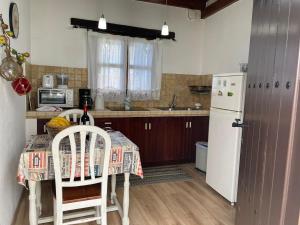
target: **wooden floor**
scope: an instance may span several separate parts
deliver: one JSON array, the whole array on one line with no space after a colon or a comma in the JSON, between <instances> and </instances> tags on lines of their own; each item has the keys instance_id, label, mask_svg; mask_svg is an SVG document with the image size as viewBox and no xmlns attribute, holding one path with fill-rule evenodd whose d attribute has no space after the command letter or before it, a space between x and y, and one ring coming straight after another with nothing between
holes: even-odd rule
<instances>
[{"instance_id":1,"label":"wooden floor","mask_svg":"<svg viewBox=\"0 0 300 225\"><path fill-rule=\"evenodd\" d=\"M205 181L205 177L190 164L182 166L186 172L193 176L193 180L189 181L181 181L147 185L134 186L130 188L130 209L129 216L131 225L234 225L235 209L225 200L208 187ZM21 200L13 225L29 225L28 218L28 192L25 192ZM45 216L52 215L52 200L50 187L49 183L43 183L42 190L43 214ZM117 212L108 213L108 225L121 225L121 221ZM122 188L117 189L118 196L122 196ZM86 225L96 225L96 223L87 223ZM50 225L53 223L48 223L44 225Z\"/></svg>"}]
</instances>

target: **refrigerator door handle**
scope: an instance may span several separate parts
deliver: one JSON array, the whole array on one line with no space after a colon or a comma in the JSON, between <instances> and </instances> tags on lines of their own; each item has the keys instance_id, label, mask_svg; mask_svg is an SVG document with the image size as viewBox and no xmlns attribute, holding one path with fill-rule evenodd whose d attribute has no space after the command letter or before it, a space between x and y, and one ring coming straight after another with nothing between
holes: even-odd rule
<instances>
[{"instance_id":1,"label":"refrigerator door handle","mask_svg":"<svg viewBox=\"0 0 300 225\"><path fill-rule=\"evenodd\" d=\"M235 119L235 122L232 123L232 127L243 128L248 126L244 123L241 123L241 120L239 119Z\"/></svg>"}]
</instances>

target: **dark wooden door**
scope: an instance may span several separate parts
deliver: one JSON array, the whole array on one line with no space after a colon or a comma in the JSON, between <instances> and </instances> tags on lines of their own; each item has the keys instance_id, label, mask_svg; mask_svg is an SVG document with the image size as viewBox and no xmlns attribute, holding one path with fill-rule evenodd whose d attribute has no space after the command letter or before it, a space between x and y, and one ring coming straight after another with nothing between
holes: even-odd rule
<instances>
[{"instance_id":1,"label":"dark wooden door","mask_svg":"<svg viewBox=\"0 0 300 225\"><path fill-rule=\"evenodd\" d=\"M298 100L297 109L295 106L294 117L295 125L292 130L293 134L293 145L292 149L293 149L290 153L288 157L290 162L289 170L290 172L289 181L287 185L286 192L286 202L284 207L285 209L283 221L284 221L284 224L297 224L297 220L300 225L300 214L299 210L300 206L299 207L300 201L300 178L299 174L300 168L300 150L299 152L300 146L300 105L299 100L300 98L298 89ZM300 80L298 80L298 87L300 87Z\"/></svg>"},{"instance_id":2,"label":"dark wooden door","mask_svg":"<svg viewBox=\"0 0 300 225\"><path fill-rule=\"evenodd\" d=\"M288 0L254 0L254 4L250 50L244 122L248 126L243 129L243 140L242 144L239 177L239 184L236 225L284 225L284 214L287 184L288 170L290 161L288 157L291 151L291 134L293 109L295 105L295 87L296 83L299 48L300 26L299 10L300 2Z\"/></svg>"}]
</instances>

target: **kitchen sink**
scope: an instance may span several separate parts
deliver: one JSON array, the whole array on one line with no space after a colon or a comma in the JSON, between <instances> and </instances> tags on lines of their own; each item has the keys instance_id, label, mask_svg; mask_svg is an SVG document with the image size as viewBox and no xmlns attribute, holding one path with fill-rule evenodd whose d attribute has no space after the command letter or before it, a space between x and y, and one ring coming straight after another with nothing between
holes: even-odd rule
<instances>
[{"instance_id":1,"label":"kitchen sink","mask_svg":"<svg viewBox=\"0 0 300 225\"><path fill-rule=\"evenodd\" d=\"M110 110L113 111L149 111L148 109L141 107L131 107L130 110L125 110L125 107L106 107Z\"/></svg>"},{"instance_id":2,"label":"kitchen sink","mask_svg":"<svg viewBox=\"0 0 300 225\"><path fill-rule=\"evenodd\" d=\"M200 109L185 107L177 107L173 108L167 107L156 107L159 109L165 111L170 111L185 110L198 110Z\"/></svg>"}]
</instances>

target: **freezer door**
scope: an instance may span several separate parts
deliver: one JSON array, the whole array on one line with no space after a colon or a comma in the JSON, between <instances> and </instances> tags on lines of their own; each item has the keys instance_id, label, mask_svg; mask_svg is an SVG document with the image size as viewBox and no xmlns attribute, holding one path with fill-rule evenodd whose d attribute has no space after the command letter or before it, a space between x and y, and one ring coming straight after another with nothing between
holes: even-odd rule
<instances>
[{"instance_id":1,"label":"freezer door","mask_svg":"<svg viewBox=\"0 0 300 225\"><path fill-rule=\"evenodd\" d=\"M245 75L229 75L225 76L219 75L214 75L213 77L212 92L212 96L211 107L235 111L243 111L244 103L245 81Z\"/></svg>"},{"instance_id":2,"label":"freezer door","mask_svg":"<svg viewBox=\"0 0 300 225\"><path fill-rule=\"evenodd\" d=\"M209 132L208 151L207 167L206 182L214 189L224 197L232 203L236 202L237 188L238 180L238 176L240 153L241 140L242 128L233 128L232 125L235 119L242 119L241 113L223 110L211 109L210 114Z\"/></svg>"}]
</instances>

